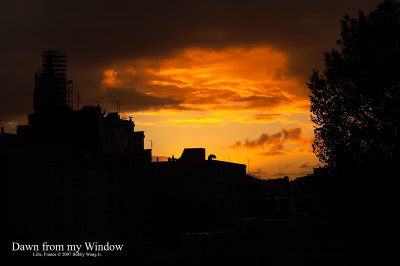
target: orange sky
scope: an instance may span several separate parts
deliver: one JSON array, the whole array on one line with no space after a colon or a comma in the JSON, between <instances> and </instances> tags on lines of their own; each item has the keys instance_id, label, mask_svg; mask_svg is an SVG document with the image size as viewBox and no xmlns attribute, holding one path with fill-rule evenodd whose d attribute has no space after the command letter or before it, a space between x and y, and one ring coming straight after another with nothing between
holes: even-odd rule
<instances>
[{"instance_id":1,"label":"orange sky","mask_svg":"<svg viewBox=\"0 0 400 266\"><path fill-rule=\"evenodd\" d=\"M116 102L121 103L123 117L134 116L137 130L144 130L148 139L153 141L155 155L179 157L184 147L206 147L208 153L214 153L218 159L250 164L250 171L262 170L264 178L281 177L285 175L293 177L309 173L319 163L311 151L312 125L309 119L308 89L305 84L313 68L322 69L324 53L334 48L340 33L340 18L346 13L354 17L360 9L367 12L375 7L380 0L321 1L317 0L295 1L217 1L213 0L191 1L123 1L114 2L98 0L95 5L87 1L68 0L61 7L54 1L7 1L1 24L3 42L0 42L0 77L2 84L0 91L0 125L5 127L5 132L15 132L16 126L27 123L27 114L32 112L32 96L35 71L40 68L40 51L49 48L67 52L68 78L74 81L74 91L79 90L80 106L100 104L106 111L116 112Z\"/></svg>"},{"instance_id":2,"label":"orange sky","mask_svg":"<svg viewBox=\"0 0 400 266\"><path fill-rule=\"evenodd\" d=\"M168 58L160 59L144 59L121 62L104 69L101 83L102 89L100 93L106 95L110 92L121 96L134 90L141 94L171 100L172 104L160 110L149 110L133 112L124 107L123 99L117 99L123 104L121 108L123 117L134 116L137 130L144 130L147 140L153 141L153 155L179 157L184 147L203 147L207 149L207 154L215 154L219 160L248 164L252 172L261 172L263 178L275 178L287 175L292 178L310 173L319 162L313 154L311 146L313 134L312 124L309 120L309 105L306 85L288 71L288 56L284 53L267 46L258 46L249 48L237 47L218 50L196 49L189 49L178 52ZM150 141L145 145L150 148Z\"/></svg>"}]
</instances>

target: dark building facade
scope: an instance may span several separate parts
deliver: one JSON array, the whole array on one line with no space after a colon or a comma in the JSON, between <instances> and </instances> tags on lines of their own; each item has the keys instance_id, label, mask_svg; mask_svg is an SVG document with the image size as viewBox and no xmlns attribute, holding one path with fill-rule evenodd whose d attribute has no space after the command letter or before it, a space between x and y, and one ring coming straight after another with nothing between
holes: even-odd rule
<instances>
[{"instance_id":1,"label":"dark building facade","mask_svg":"<svg viewBox=\"0 0 400 266\"><path fill-rule=\"evenodd\" d=\"M69 96L68 81L66 77L66 56L55 51L48 50L43 53L42 70L36 74L33 112L28 117L28 125L18 126L16 135L4 133L0 134L1 160L2 177L6 186L6 238L9 242L16 241L21 243L47 241L53 241L60 244L87 241L106 241L125 244L125 250L129 251L138 246L142 247L151 244L151 185L149 176L151 160L151 150L144 149L144 132L135 130L135 125L133 119L123 120L118 113L105 113L100 106L85 106L78 110L74 110L68 100Z\"/></svg>"},{"instance_id":2,"label":"dark building facade","mask_svg":"<svg viewBox=\"0 0 400 266\"><path fill-rule=\"evenodd\" d=\"M154 214L160 216L153 221L160 221L161 231L176 234L197 231L202 231L219 230L229 228L234 218L246 217L246 182L248 178L245 165L214 160L210 157L207 161L204 148L193 148L191 149L185 149L179 159L172 159L167 162L152 162L152 179L154 191L154 195L153 199L156 210ZM154 228L159 228L156 224Z\"/></svg>"},{"instance_id":3,"label":"dark building facade","mask_svg":"<svg viewBox=\"0 0 400 266\"><path fill-rule=\"evenodd\" d=\"M54 50L45 50L42 55L42 69L35 74L35 84L33 106L34 113L48 112L52 112L55 110L62 110L68 108L69 101L71 92L68 85L72 84L72 80L67 80L66 71L66 55Z\"/></svg>"}]
</instances>

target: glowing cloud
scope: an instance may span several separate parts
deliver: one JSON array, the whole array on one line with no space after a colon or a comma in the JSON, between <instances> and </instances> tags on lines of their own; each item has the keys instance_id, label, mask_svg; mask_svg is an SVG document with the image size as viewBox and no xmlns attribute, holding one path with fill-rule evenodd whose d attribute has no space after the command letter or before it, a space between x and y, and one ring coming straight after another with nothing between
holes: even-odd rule
<instances>
[{"instance_id":1,"label":"glowing cloud","mask_svg":"<svg viewBox=\"0 0 400 266\"><path fill-rule=\"evenodd\" d=\"M113 69L106 69L103 74L103 78L102 83L104 87L117 87L121 85L122 84L121 80L118 79L118 73Z\"/></svg>"},{"instance_id":2,"label":"glowing cloud","mask_svg":"<svg viewBox=\"0 0 400 266\"><path fill-rule=\"evenodd\" d=\"M171 93L180 95L184 99L183 104L188 105L195 105L201 109L260 109L265 110L299 102L299 84L296 79L287 75L287 59L284 53L272 49L268 47L257 47L252 49L234 48L217 51L199 50L194 49L184 51L175 58L163 60L158 69L148 69L151 79L147 83L154 91L163 86L168 87L169 91L159 90L160 93Z\"/></svg>"},{"instance_id":3,"label":"glowing cloud","mask_svg":"<svg viewBox=\"0 0 400 266\"><path fill-rule=\"evenodd\" d=\"M281 171L277 167L284 164L300 165L307 161L311 163L317 160L312 153L311 143L312 135L312 126L309 121L309 104L305 86L297 77L290 74L288 58L284 52L265 46L258 47L236 47L217 50L205 49L189 49L183 50L167 58L145 58L115 63L103 73L102 85L105 89L100 92L104 97L98 97L106 102L109 98L109 108L114 107L117 100L121 104L126 117L133 116L137 128L145 131L147 136L155 142L155 155L165 155L178 154L186 147L205 147L224 160L246 163L247 158L251 158L252 167L263 167L271 176ZM244 139L248 135L259 136L255 139ZM305 168L289 169L303 173ZM265 131L276 132L271 134Z\"/></svg>"}]
</instances>

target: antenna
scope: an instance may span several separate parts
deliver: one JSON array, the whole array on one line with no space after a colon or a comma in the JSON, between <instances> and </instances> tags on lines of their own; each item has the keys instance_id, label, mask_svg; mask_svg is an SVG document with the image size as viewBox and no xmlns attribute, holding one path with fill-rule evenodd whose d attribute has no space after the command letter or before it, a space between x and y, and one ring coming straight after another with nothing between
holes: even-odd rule
<instances>
[{"instance_id":1,"label":"antenna","mask_svg":"<svg viewBox=\"0 0 400 266\"><path fill-rule=\"evenodd\" d=\"M262 169L258 169L258 170L252 172L250 171L249 170L248 175L252 176L259 179L262 179L262 174L265 172L262 172Z\"/></svg>"},{"instance_id":2,"label":"antenna","mask_svg":"<svg viewBox=\"0 0 400 266\"><path fill-rule=\"evenodd\" d=\"M80 108L80 92L78 87L77 92L77 110L81 109Z\"/></svg>"},{"instance_id":3,"label":"antenna","mask_svg":"<svg viewBox=\"0 0 400 266\"><path fill-rule=\"evenodd\" d=\"M117 101L118 102L115 102L117 106L117 113L119 116L120 112L120 108L122 104L121 103Z\"/></svg>"}]
</instances>

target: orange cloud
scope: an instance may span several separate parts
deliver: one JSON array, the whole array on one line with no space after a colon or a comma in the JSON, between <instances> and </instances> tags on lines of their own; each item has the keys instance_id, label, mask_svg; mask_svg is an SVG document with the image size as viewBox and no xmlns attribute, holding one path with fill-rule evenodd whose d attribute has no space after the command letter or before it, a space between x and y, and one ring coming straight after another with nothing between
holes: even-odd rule
<instances>
[{"instance_id":1,"label":"orange cloud","mask_svg":"<svg viewBox=\"0 0 400 266\"><path fill-rule=\"evenodd\" d=\"M175 58L165 60L160 64L159 69L148 69L153 78L146 84L154 87L164 86L175 87L175 92L169 90L168 93L177 93L184 98L183 104L190 105L197 105L206 109L210 107L217 109L267 109L289 104L296 101L299 85L296 79L288 76L287 69L288 62L285 54L267 47L258 47L250 49L234 48L217 51L213 51L194 49L185 51Z\"/></svg>"},{"instance_id":2,"label":"orange cloud","mask_svg":"<svg viewBox=\"0 0 400 266\"><path fill-rule=\"evenodd\" d=\"M249 48L239 47L216 50L208 49L188 49L180 51L167 58L146 58L113 63L112 71L103 74L103 79L111 82L102 82L105 89L99 92L105 97L98 96L103 101L109 100L109 108L115 108L115 101L122 103L122 111L125 116L134 116L137 129L146 131L146 136L156 142L154 154L161 155L179 154L184 147L205 147L214 153L218 154L220 159L242 163L246 163L249 157L253 169L264 168L267 175L282 171L276 168L282 164L302 165L305 161L312 162L317 161L311 150L312 126L309 120L309 104L305 82L301 81L289 71L288 57L286 53L267 46ZM302 173L309 169L293 167L289 171ZM236 141L247 135L259 136L259 138ZM260 134L266 130L273 132Z\"/></svg>"},{"instance_id":3,"label":"orange cloud","mask_svg":"<svg viewBox=\"0 0 400 266\"><path fill-rule=\"evenodd\" d=\"M103 74L103 78L102 83L104 87L117 87L121 85L122 83L122 82L118 77L118 73L113 69L106 69Z\"/></svg>"},{"instance_id":4,"label":"orange cloud","mask_svg":"<svg viewBox=\"0 0 400 266\"><path fill-rule=\"evenodd\" d=\"M179 107L169 106L168 108L187 110L201 110L206 111L229 110L233 113L242 110L258 110L262 112L284 113L288 110L297 110L308 111L308 99L301 93L303 85L294 77L289 75L287 57L284 53L266 46L249 48L230 48L219 50L193 49L184 50L171 58L153 60L149 59L126 62L118 67L118 72L114 69L109 69L104 72L103 87L116 87L133 88L142 93L163 98L171 98L179 100ZM124 103L124 106L129 106L129 103Z\"/></svg>"},{"instance_id":5,"label":"orange cloud","mask_svg":"<svg viewBox=\"0 0 400 266\"><path fill-rule=\"evenodd\" d=\"M258 113L253 115L253 119L257 121L273 121L273 120L278 118L281 115L279 114L268 114Z\"/></svg>"}]
</instances>

